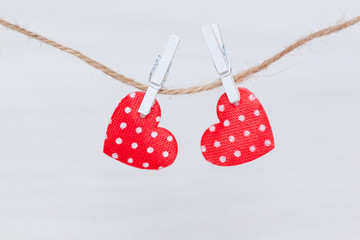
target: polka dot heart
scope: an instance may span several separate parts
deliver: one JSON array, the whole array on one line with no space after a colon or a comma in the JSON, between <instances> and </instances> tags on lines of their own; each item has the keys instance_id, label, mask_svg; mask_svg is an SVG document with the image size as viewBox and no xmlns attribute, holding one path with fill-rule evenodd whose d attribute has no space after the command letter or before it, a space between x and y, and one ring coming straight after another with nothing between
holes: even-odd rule
<instances>
[{"instance_id":1,"label":"polka dot heart","mask_svg":"<svg viewBox=\"0 0 360 240\"><path fill-rule=\"evenodd\" d=\"M220 122L209 127L204 133L201 140L201 151L206 160L216 165L223 166L232 166L242 164L256 159L274 149L274 140L270 124L266 114L259 100L248 90L244 88L239 88L241 99L238 104L231 104L228 99L225 93L220 97L217 106L217 114Z\"/></svg>"},{"instance_id":2,"label":"polka dot heart","mask_svg":"<svg viewBox=\"0 0 360 240\"><path fill-rule=\"evenodd\" d=\"M137 168L146 169L154 169L156 170L164 168L170 165L174 162L177 155L178 147L175 137L166 129L158 127L161 117L161 108L156 100L150 112L147 116L141 116L138 110L145 93L143 92L133 92L124 98L119 104L112 116L107 131L104 146L104 153L113 158L123 163Z\"/></svg>"}]
</instances>

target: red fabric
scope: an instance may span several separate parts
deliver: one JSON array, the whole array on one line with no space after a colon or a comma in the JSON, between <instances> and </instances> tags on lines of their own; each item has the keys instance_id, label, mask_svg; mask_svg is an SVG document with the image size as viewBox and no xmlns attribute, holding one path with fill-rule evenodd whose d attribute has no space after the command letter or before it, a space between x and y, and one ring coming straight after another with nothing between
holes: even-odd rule
<instances>
[{"instance_id":1,"label":"red fabric","mask_svg":"<svg viewBox=\"0 0 360 240\"><path fill-rule=\"evenodd\" d=\"M274 149L274 140L270 124L266 114L259 100L248 90L244 88L239 88L241 99L239 103L235 104L231 104L228 99L225 93L220 98L217 105L217 113L220 123L210 126L204 133L201 140L201 151L206 160L216 165L223 166L230 166L242 164L256 159Z\"/></svg>"},{"instance_id":2,"label":"red fabric","mask_svg":"<svg viewBox=\"0 0 360 240\"><path fill-rule=\"evenodd\" d=\"M121 162L131 166L143 169L160 169L169 166L174 162L177 155L178 147L175 137L165 128L158 127L161 116L161 108L156 100L150 112L146 117L141 117L139 112L137 112L144 96L145 92L133 92L122 99L112 116L107 131L104 146L104 153L113 158Z\"/></svg>"}]
</instances>

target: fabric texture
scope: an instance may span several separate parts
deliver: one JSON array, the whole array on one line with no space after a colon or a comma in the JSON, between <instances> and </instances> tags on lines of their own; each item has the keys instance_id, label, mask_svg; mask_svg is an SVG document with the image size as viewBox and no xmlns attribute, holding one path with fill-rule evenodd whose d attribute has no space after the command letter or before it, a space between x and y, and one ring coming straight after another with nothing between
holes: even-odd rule
<instances>
[{"instance_id":1,"label":"fabric texture","mask_svg":"<svg viewBox=\"0 0 360 240\"><path fill-rule=\"evenodd\" d=\"M131 93L122 99L112 116L107 131L104 146L104 153L112 158L130 166L143 169L153 169L157 170L169 166L175 161L178 150L177 141L171 132L164 128L158 127L161 117L161 111L159 103L156 100L150 112L147 116L141 116L138 112L141 103L145 93L140 91Z\"/></svg>"},{"instance_id":2,"label":"fabric texture","mask_svg":"<svg viewBox=\"0 0 360 240\"><path fill-rule=\"evenodd\" d=\"M225 93L220 98L217 104L217 115L220 122L209 127L204 133L201 140L201 151L206 160L216 165L223 166L230 166L242 164L257 159L275 148L272 130L267 116L261 104L254 94L247 89L243 88L238 88L240 92L240 102L235 104L230 103Z\"/></svg>"}]
</instances>

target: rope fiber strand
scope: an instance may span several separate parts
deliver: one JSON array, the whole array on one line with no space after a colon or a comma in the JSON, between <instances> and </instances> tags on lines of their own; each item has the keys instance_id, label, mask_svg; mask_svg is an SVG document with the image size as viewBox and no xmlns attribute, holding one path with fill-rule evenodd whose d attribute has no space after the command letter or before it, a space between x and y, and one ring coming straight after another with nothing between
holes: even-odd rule
<instances>
[{"instance_id":1,"label":"rope fiber strand","mask_svg":"<svg viewBox=\"0 0 360 240\"><path fill-rule=\"evenodd\" d=\"M143 91L146 91L148 86L136 81L116 72L103 64L88 57L77 50L65 46L56 42L19 26L6 21L0 18L0 24L12 30L20 33L32 38L36 39L41 42L68 53L76 57L91 66L101 71L114 79ZM235 83L240 83L249 77L265 69L289 53L309 42L314 39L320 38L345 29L359 22L360 22L360 15L350 20L325 28L301 38L281 51L257 65L235 75L234 76ZM207 84L185 88L173 89L168 89L164 88L159 91L160 94L171 95L175 95L192 94L200 92L207 91L220 87L222 82L218 79Z\"/></svg>"}]
</instances>

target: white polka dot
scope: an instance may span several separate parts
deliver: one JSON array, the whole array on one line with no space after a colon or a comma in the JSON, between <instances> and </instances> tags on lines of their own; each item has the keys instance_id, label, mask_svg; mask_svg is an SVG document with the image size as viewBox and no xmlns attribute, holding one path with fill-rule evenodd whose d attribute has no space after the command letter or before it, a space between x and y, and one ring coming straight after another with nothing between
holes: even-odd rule
<instances>
[{"instance_id":1,"label":"white polka dot","mask_svg":"<svg viewBox=\"0 0 360 240\"><path fill-rule=\"evenodd\" d=\"M266 126L264 125L260 125L259 128L259 130L263 132L264 130L265 132Z\"/></svg>"},{"instance_id":2,"label":"white polka dot","mask_svg":"<svg viewBox=\"0 0 360 240\"><path fill-rule=\"evenodd\" d=\"M154 138L158 136L158 133L154 131L154 132L151 133L151 136Z\"/></svg>"},{"instance_id":3,"label":"white polka dot","mask_svg":"<svg viewBox=\"0 0 360 240\"><path fill-rule=\"evenodd\" d=\"M131 158L130 158L126 161L129 163L133 163L133 159Z\"/></svg>"},{"instance_id":4,"label":"white polka dot","mask_svg":"<svg viewBox=\"0 0 360 240\"><path fill-rule=\"evenodd\" d=\"M224 105L219 105L218 108L219 111L222 112L224 111Z\"/></svg>"},{"instance_id":5,"label":"white polka dot","mask_svg":"<svg viewBox=\"0 0 360 240\"><path fill-rule=\"evenodd\" d=\"M229 136L229 140L230 142L234 142L235 141L235 137L233 136Z\"/></svg>"},{"instance_id":6,"label":"white polka dot","mask_svg":"<svg viewBox=\"0 0 360 240\"><path fill-rule=\"evenodd\" d=\"M171 142L173 139L173 137L172 136L168 136L167 139L167 141Z\"/></svg>"},{"instance_id":7,"label":"white polka dot","mask_svg":"<svg viewBox=\"0 0 360 240\"><path fill-rule=\"evenodd\" d=\"M254 101L256 98L252 93L250 96L249 94L249 99L250 101Z\"/></svg>"},{"instance_id":8,"label":"white polka dot","mask_svg":"<svg viewBox=\"0 0 360 240\"><path fill-rule=\"evenodd\" d=\"M206 152L206 147L205 146L201 146L201 150L202 152Z\"/></svg>"},{"instance_id":9,"label":"white polka dot","mask_svg":"<svg viewBox=\"0 0 360 240\"><path fill-rule=\"evenodd\" d=\"M242 115L241 114L238 118L242 123L245 119L246 118Z\"/></svg>"},{"instance_id":10,"label":"white polka dot","mask_svg":"<svg viewBox=\"0 0 360 240\"><path fill-rule=\"evenodd\" d=\"M152 153L154 150L154 148L150 147L148 147L147 150L148 153Z\"/></svg>"},{"instance_id":11,"label":"white polka dot","mask_svg":"<svg viewBox=\"0 0 360 240\"><path fill-rule=\"evenodd\" d=\"M266 146L270 146L271 145L271 141L269 140L265 140L264 145Z\"/></svg>"},{"instance_id":12,"label":"white polka dot","mask_svg":"<svg viewBox=\"0 0 360 240\"><path fill-rule=\"evenodd\" d=\"M238 150L237 149L234 153L235 158L236 157L240 157L241 156L241 152Z\"/></svg>"},{"instance_id":13,"label":"white polka dot","mask_svg":"<svg viewBox=\"0 0 360 240\"><path fill-rule=\"evenodd\" d=\"M214 143L214 147L216 147L217 148L221 146L219 145L221 145L219 141L215 141Z\"/></svg>"},{"instance_id":14,"label":"white polka dot","mask_svg":"<svg viewBox=\"0 0 360 240\"><path fill-rule=\"evenodd\" d=\"M112 119L110 119L109 124L113 123L112 122Z\"/></svg>"},{"instance_id":15,"label":"white polka dot","mask_svg":"<svg viewBox=\"0 0 360 240\"><path fill-rule=\"evenodd\" d=\"M219 161L220 159L220 162L224 163L226 161L226 157L224 156L220 156Z\"/></svg>"},{"instance_id":16,"label":"white polka dot","mask_svg":"<svg viewBox=\"0 0 360 240\"><path fill-rule=\"evenodd\" d=\"M136 133L138 133L138 134L142 132L142 128L141 127L137 127L136 129Z\"/></svg>"},{"instance_id":17,"label":"white polka dot","mask_svg":"<svg viewBox=\"0 0 360 240\"><path fill-rule=\"evenodd\" d=\"M259 110L255 110L254 113L255 116L259 116L260 115L260 111Z\"/></svg>"},{"instance_id":18,"label":"white polka dot","mask_svg":"<svg viewBox=\"0 0 360 240\"><path fill-rule=\"evenodd\" d=\"M145 162L144 164L143 162L143 167L146 168L150 167L149 166L149 163Z\"/></svg>"},{"instance_id":19,"label":"white polka dot","mask_svg":"<svg viewBox=\"0 0 360 240\"><path fill-rule=\"evenodd\" d=\"M125 129L127 126L128 125L124 122L123 121L120 125L121 130L122 129Z\"/></svg>"},{"instance_id":20,"label":"white polka dot","mask_svg":"<svg viewBox=\"0 0 360 240\"><path fill-rule=\"evenodd\" d=\"M159 115L157 118L156 116L156 122L160 122L161 118Z\"/></svg>"},{"instance_id":21,"label":"white polka dot","mask_svg":"<svg viewBox=\"0 0 360 240\"><path fill-rule=\"evenodd\" d=\"M143 118L147 117L145 116L147 115L145 115L141 113L140 112L140 117Z\"/></svg>"},{"instance_id":22,"label":"white polka dot","mask_svg":"<svg viewBox=\"0 0 360 240\"><path fill-rule=\"evenodd\" d=\"M136 143L132 143L131 146L134 150L135 149L138 147L138 144Z\"/></svg>"},{"instance_id":23,"label":"white polka dot","mask_svg":"<svg viewBox=\"0 0 360 240\"><path fill-rule=\"evenodd\" d=\"M244 137L245 135L246 137L250 135L250 131L246 130L244 133Z\"/></svg>"},{"instance_id":24,"label":"white polka dot","mask_svg":"<svg viewBox=\"0 0 360 240\"><path fill-rule=\"evenodd\" d=\"M161 166L157 169L160 170L164 168Z\"/></svg>"},{"instance_id":25,"label":"white polka dot","mask_svg":"<svg viewBox=\"0 0 360 240\"><path fill-rule=\"evenodd\" d=\"M112 159L113 158L117 159L118 158L118 154L117 153L113 153L112 155Z\"/></svg>"},{"instance_id":26,"label":"white polka dot","mask_svg":"<svg viewBox=\"0 0 360 240\"><path fill-rule=\"evenodd\" d=\"M123 142L121 138L117 138L116 140L116 144L121 144Z\"/></svg>"},{"instance_id":27,"label":"white polka dot","mask_svg":"<svg viewBox=\"0 0 360 240\"><path fill-rule=\"evenodd\" d=\"M134 92L130 93L129 97L130 96L132 98L133 98L137 95L135 94L137 93Z\"/></svg>"},{"instance_id":28,"label":"white polka dot","mask_svg":"<svg viewBox=\"0 0 360 240\"><path fill-rule=\"evenodd\" d=\"M236 107L240 105L240 102L237 102L233 104L236 106Z\"/></svg>"},{"instance_id":29,"label":"white polka dot","mask_svg":"<svg viewBox=\"0 0 360 240\"><path fill-rule=\"evenodd\" d=\"M229 120L225 120L224 122L224 126L227 127L230 125L230 121Z\"/></svg>"},{"instance_id":30,"label":"white polka dot","mask_svg":"<svg viewBox=\"0 0 360 240\"><path fill-rule=\"evenodd\" d=\"M165 151L162 153L163 157L168 157L169 155L170 154L166 151Z\"/></svg>"},{"instance_id":31,"label":"white polka dot","mask_svg":"<svg viewBox=\"0 0 360 240\"><path fill-rule=\"evenodd\" d=\"M210 132L214 132L216 129L214 125L212 126L210 126L209 129Z\"/></svg>"},{"instance_id":32,"label":"white polka dot","mask_svg":"<svg viewBox=\"0 0 360 240\"><path fill-rule=\"evenodd\" d=\"M125 113L127 113L127 114L131 112L131 108L130 107L126 107L125 109Z\"/></svg>"},{"instance_id":33,"label":"white polka dot","mask_svg":"<svg viewBox=\"0 0 360 240\"><path fill-rule=\"evenodd\" d=\"M256 148L253 144L252 147L251 145L249 149L252 153L253 152L257 149Z\"/></svg>"}]
</instances>

